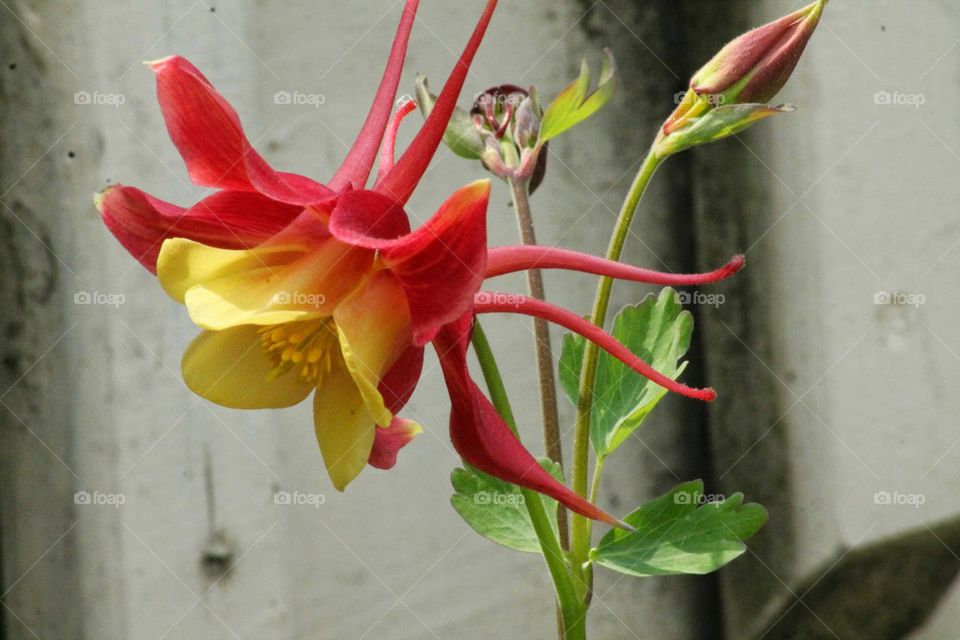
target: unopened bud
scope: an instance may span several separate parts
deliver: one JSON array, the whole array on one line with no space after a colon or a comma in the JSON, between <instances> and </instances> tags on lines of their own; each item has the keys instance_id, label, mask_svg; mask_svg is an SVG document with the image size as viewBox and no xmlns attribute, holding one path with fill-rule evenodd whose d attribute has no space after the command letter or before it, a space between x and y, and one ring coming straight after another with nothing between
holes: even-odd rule
<instances>
[{"instance_id":1,"label":"unopened bud","mask_svg":"<svg viewBox=\"0 0 960 640\"><path fill-rule=\"evenodd\" d=\"M814 3L768 24L743 34L729 43L711 60L692 77L690 88L699 95L722 96L725 104L741 103L767 103L783 88L796 66L820 19L827 0L819 0Z\"/></svg>"}]
</instances>

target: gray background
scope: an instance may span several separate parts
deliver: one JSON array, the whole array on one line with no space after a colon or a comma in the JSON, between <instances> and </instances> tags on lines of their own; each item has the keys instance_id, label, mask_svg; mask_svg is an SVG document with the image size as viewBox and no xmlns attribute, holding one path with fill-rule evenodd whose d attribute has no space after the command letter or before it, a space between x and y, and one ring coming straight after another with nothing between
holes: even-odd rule
<instances>
[{"instance_id":1,"label":"gray background","mask_svg":"<svg viewBox=\"0 0 960 640\"><path fill-rule=\"evenodd\" d=\"M280 412L229 412L193 397L180 382L178 359L196 328L103 228L90 196L109 181L131 184L183 205L199 198L162 126L151 74L139 61L179 53L193 60L239 110L249 137L275 167L327 179L338 165L372 98L402 3L397 0L155 2L3 0L0 4L0 351L0 518L3 638L159 639L164 638L551 638L554 613L541 560L502 549L474 535L449 506L449 472L458 462L446 436L446 397L434 357L406 413L428 428L389 474L368 469L342 496L333 491L322 468L307 406ZM699 326L688 380L716 386L721 397L710 409L672 397L608 466L605 506L621 514L682 480L704 476L712 493L741 491L770 508L770 522L741 559L715 577L638 580L600 571L590 625L595 638L904 638L948 640L960 637L960 552L958 395L960 339L956 331L960 230L956 214L960 154L960 5L942 0L835 0L783 98L801 109L732 140L671 159L659 173L630 239L626 258L637 264L674 271L712 268L740 250L749 267L733 281L704 292L724 294L720 307L694 307ZM597 65L603 45L612 47L622 68L623 90L602 114L551 145L550 175L533 202L541 242L600 253L642 152L690 74L732 35L801 6L791 1L503 0L464 93L501 83L536 84L549 97L574 76L582 54ZM424 1L412 39L403 91L411 91L414 71L424 71L439 88L482 7L480 0ZM530 323L506 317L486 323L509 379L527 443L540 449ZM411 215L422 222L453 187L482 176L481 168L441 152L411 204ZM592 279L550 272L546 283L551 300L585 314L592 298ZM493 244L515 243L516 231L505 188L496 184L488 223ZM274 505L278 489L325 496L321 507ZM324 96L320 107L274 104L277 90ZM76 491L123 495L122 506L74 504ZM123 295L120 306L74 304L80 292ZM922 295L923 304L875 304L879 291ZM123 96L122 105L76 104L75 93ZM617 304L639 300L650 288L617 285ZM496 286L522 290L519 277ZM564 425L573 413L563 400Z\"/></svg>"}]
</instances>

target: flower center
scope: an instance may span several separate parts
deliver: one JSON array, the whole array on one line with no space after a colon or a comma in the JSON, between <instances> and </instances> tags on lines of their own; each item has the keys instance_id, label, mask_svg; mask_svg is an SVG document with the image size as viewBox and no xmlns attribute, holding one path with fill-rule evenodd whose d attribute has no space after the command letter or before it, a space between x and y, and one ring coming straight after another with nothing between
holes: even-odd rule
<instances>
[{"instance_id":1,"label":"flower center","mask_svg":"<svg viewBox=\"0 0 960 640\"><path fill-rule=\"evenodd\" d=\"M302 381L319 385L323 378L342 357L339 347L339 340L335 323L332 318L318 319L263 327L259 331L261 342L273 367L266 380L271 381L291 371L299 371L299 376Z\"/></svg>"}]
</instances>

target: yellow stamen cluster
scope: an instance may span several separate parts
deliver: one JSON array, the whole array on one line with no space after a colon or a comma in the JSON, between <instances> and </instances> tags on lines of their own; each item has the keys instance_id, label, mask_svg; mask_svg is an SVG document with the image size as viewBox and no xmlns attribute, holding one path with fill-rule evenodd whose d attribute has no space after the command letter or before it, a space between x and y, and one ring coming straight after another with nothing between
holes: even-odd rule
<instances>
[{"instance_id":1,"label":"yellow stamen cluster","mask_svg":"<svg viewBox=\"0 0 960 640\"><path fill-rule=\"evenodd\" d=\"M299 378L305 382L319 384L341 356L336 327L331 317L321 319L286 323L281 325L267 326L259 330L261 342L273 367L267 380L273 380L289 372L299 370Z\"/></svg>"}]
</instances>

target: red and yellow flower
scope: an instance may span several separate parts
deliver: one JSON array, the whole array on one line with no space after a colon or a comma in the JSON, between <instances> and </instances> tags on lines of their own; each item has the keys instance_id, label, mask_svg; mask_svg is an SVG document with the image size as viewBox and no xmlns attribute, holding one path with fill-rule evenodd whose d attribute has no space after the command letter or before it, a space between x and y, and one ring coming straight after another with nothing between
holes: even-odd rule
<instances>
[{"instance_id":1,"label":"red and yellow flower","mask_svg":"<svg viewBox=\"0 0 960 640\"><path fill-rule=\"evenodd\" d=\"M610 522L618 522L552 478L514 436L469 375L465 355L475 313L508 311L539 315L583 333L640 372L671 390L707 400L711 390L693 390L657 373L605 333L569 312L535 300L503 308L478 291L485 278L528 268L563 268L663 284L706 283L733 274L743 263L737 259L716 273L687 276L660 274L564 250L532 247L486 248L486 213L490 184L485 179L458 189L421 228L412 231L404 206L437 150L472 60L498 2L489 0L474 32L427 119L407 150L394 162L395 130L411 105L402 105L394 119L390 118L418 1L407 0L384 76L367 119L342 166L326 185L298 175L275 171L249 144L236 112L193 65L178 55L149 63L157 76L159 103L170 135L183 157L192 181L217 190L191 208L178 207L129 186L111 186L95 198L105 223L127 250L155 275L169 295L186 306L192 320L203 329L182 358L184 382L200 396L224 406L247 410L294 406L312 395L316 436L333 485L342 490L368 465L392 468L398 452L422 427L398 416L420 379L425 344L432 341L439 355L451 400L451 440L465 461L486 472L555 497L574 511ZM378 180L366 187L379 151Z\"/></svg>"}]
</instances>

